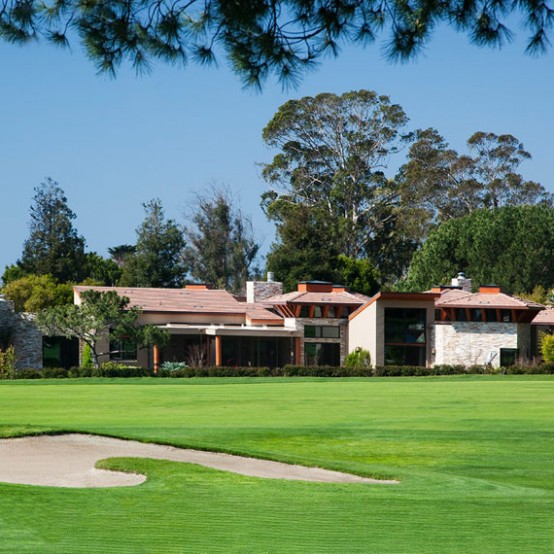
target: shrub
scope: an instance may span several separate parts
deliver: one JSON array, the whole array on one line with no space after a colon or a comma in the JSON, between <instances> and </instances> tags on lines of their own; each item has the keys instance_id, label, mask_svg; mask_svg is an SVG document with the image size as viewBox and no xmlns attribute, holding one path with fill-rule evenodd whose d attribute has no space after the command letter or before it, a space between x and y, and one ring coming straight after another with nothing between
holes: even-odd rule
<instances>
[{"instance_id":1,"label":"shrub","mask_svg":"<svg viewBox=\"0 0 554 554\"><path fill-rule=\"evenodd\" d=\"M554 335L543 334L541 341L541 353L543 358L545 362L550 363L554 363Z\"/></svg>"},{"instance_id":2,"label":"shrub","mask_svg":"<svg viewBox=\"0 0 554 554\"><path fill-rule=\"evenodd\" d=\"M345 367L369 367L371 364L371 357L369 351L366 350L358 346L354 351L349 353L346 357L345 362Z\"/></svg>"},{"instance_id":3,"label":"shrub","mask_svg":"<svg viewBox=\"0 0 554 554\"><path fill-rule=\"evenodd\" d=\"M188 365L184 362L174 362L166 361L161 364L160 368L161 370L174 371L185 369Z\"/></svg>"},{"instance_id":4,"label":"shrub","mask_svg":"<svg viewBox=\"0 0 554 554\"><path fill-rule=\"evenodd\" d=\"M153 374L152 370L143 367L131 366L116 362L110 361L104 363L98 368L92 370L92 377L139 377L152 376Z\"/></svg>"},{"instance_id":5,"label":"shrub","mask_svg":"<svg viewBox=\"0 0 554 554\"><path fill-rule=\"evenodd\" d=\"M12 345L3 350L0 349L0 379L9 379L13 378L14 373L16 369L15 366L15 350L13 345Z\"/></svg>"},{"instance_id":6,"label":"shrub","mask_svg":"<svg viewBox=\"0 0 554 554\"><path fill-rule=\"evenodd\" d=\"M94 366L91 348L89 344L85 344L84 348L83 349L82 356L81 367L85 369L92 369Z\"/></svg>"}]
</instances>

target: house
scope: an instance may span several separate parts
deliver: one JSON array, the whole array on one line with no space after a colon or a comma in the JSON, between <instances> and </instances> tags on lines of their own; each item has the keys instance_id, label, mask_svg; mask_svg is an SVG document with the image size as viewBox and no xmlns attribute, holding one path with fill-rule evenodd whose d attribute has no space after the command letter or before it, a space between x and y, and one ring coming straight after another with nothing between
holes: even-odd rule
<instances>
[{"instance_id":1,"label":"house","mask_svg":"<svg viewBox=\"0 0 554 554\"><path fill-rule=\"evenodd\" d=\"M129 299L129 306L139 306L142 311L139 323L155 325L170 332L170 340L167 347L138 350L134 344L111 341L107 335L99 341L100 362L111 360L158 368L164 361L181 361L219 366L258 366L281 367L287 364L300 364L339 365L343 363L348 350L348 316L369 298L347 291L344 287L321 281L307 281L298 284L298 291L282 295L282 283L274 282L270 273L268 281L247 282L246 298L238 298L223 290L216 290L203 285L193 284L181 289L169 289L74 286L74 302L80 304L82 291L93 290L102 292L113 290Z\"/></svg>"},{"instance_id":2,"label":"house","mask_svg":"<svg viewBox=\"0 0 554 554\"><path fill-rule=\"evenodd\" d=\"M170 335L169 345L162 349L157 348L138 350L134 344L112 341L106 336L98 343L98 351L106 353L98 358L101 363L109 360L118 361L156 368L165 361L188 361L210 365L249 366L265 366L276 367L295 362L296 340L300 338L300 332L280 315L254 302L240 301L227 291L211 289L205 285L194 284L181 289L133 288L127 287L100 287L74 286L74 302L80 304L82 292L90 289L102 292L113 290L129 299L129 306L138 306L143 310L138 323L155 325L168 331ZM270 286L271 291L281 290Z\"/></svg>"},{"instance_id":3,"label":"house","mask_svg":"<svg viewBox=\"0 0 554 554\"><path fill-rule=\"evenodd\" d=\"M103 292L113 290L143 310L138 323L155 325L168 331L171 340L163 349L156 347L140 349L129 340L112 340L106 332L98 341L99 362L113 361L155 368L166 362L178 361L193 365L282 367L287 364L308 365L342 365L348 353L360 347L369 350L373 365L491 364L495 366L508 365L537 356L540 333L554 330L554 308L545 309L542 305L506 294L497 285L483 285L474 294L471 281L461 273L449 284L418 293L379 292L371 298L350 291L343 286L321 281L305 281L298 284L296 291L283 294L282 285L268 274L268 280L247 282L246 297L236 297L224 290L217 290L201 284L192 284L180 289L74 286L74 302L79 305L83 291L92 289ZM59 337L42 337L32 322L32 316L15 313L9 303L0 297L0 328L13 328L19 367L40 367L44 364L70 367L79 363L79 348L77 342Z\"/></svg>"},{"instance_id":4,"label":"house","mask_svg":"<svg viewBox=\"0 0 554 554\"><path fill-rule=\"evenodd\" d=\"M513 365L519 360L530 359L537 354L533 342L532 323L545 307L539 304L503 293L498 285L482 285L476 293L471 292L472 282L462 272L448 285L435 287L430 291L422 293L379 293L349 317L349 338L350 352L359 347L369 350L373 365L416 365L427 366L443 364L454 364L468 365L489 363L495 367Z\"/></svg>"}]
</instances>

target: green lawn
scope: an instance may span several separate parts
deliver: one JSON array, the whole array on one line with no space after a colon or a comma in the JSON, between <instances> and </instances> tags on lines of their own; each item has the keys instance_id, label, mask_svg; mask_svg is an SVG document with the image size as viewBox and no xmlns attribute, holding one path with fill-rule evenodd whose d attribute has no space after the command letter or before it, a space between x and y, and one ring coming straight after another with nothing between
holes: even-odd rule
<instances>
[{"instance_id":1,"label":"green lawn","mask_svg":"<svg viewBox=\"0 0 554 554\"><path fill-rule=\"evenodd\" d=\"M554 553L554 378L550 376L459 376L410 379L259 379L14 381L0 383L0 437L42 432L79 431L245 454L400 480L400 486L304 483L250 478L180 463L135 459L117 459L101 463L104 467L146 472L148 482L138 487L110 489L66 489L0 484L0 552L19 553L150 553L245 552L376 553Z\"/></svg>"}]
</instances>

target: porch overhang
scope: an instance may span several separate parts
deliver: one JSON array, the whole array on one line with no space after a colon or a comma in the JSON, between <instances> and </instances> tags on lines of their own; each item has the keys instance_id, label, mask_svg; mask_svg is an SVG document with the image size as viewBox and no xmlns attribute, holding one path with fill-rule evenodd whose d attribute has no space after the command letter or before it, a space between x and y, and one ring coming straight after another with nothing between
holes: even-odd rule
<instances>
[{"instance_id":1,"label":"porch overhang","mask_svg":"<svg viewBox=\"0 0 554 554\"><path fill-rule=\"evenodd\" d=\"M158 328L166 330L173 335L194 335L217 336L228 336L269 337L302 337L302 331L298 329L294 328L267 326L244 326L222 325L193 325L174 323L157 325Z\"/></svg>"}]
</instances>

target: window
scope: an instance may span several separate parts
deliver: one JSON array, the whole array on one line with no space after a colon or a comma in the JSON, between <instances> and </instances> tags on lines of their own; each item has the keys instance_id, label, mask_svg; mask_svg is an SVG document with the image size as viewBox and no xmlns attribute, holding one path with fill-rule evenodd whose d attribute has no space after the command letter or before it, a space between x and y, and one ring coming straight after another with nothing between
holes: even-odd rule
<instances>
[{"instance_id":1,"label":"window","mask_svg":"<svg viewBox=\"0 0 554 554\"><path fill-rule=\"evenodd\" d=\"M487 323L493 322L497 322L497 313L495 309L486 309L485 311L486 319Z\"/></svg>"},{"instance_id":2,"label":"window","mask_svg":"<svg viewBox=\"0 0 554 554\"><path fill-rule=\"evenodd\" d=\"M511 322L512 320L512 315L511 310L507 310L503 309L505 310L501 310L501 321L504 322Z\"/></svg>"},{"instance_id":3,"label":"window","mask_svg":"<svg viewBox=\"0 0 554 554\"><path fill-rule=\"evenodd\" d=\"M340 338L340 327L328 326L304 326L304 337L309 338Z\"/></svg>"},{"instance_id":4,"label":"window","mask_svg":"<svg viewBox=\"0 0 554 554\"><path fill-rule=\"evenodd\" d=\"M410 344L415 343L425 344L426 340L425 338L426 310L422 309L396 308L385 308L385 343L406 343Z\"/></svg>"},{"instance_id":5,"label":"window","mask_svg":"<svg viewBox=\"0 0 554 554\"><path fill-rule=\"evenodd\" d=\"M302 305L300 311L300 316L298 317L304 318L308 318L309 316L309 306L307 305Z\"/></svg>"},{"instance_id":6,"label":"window","mask_svg":"<svg viewBox=\"0 0 554 554\"><path fill-rule=\"evenodd\" d=\"M426 310L411 308L385 308L385 365L411 365L424 366L426 362Z\"/></svg>"},{"instance_id":7,"label":"window","mask_svg":"<svg viewBox=\"0 0 554 554\"><path fill-rule=\"evenodd\" d=\"M319 318L323 317L323 314L322 307L317 305L314 308L314 318Z\"/></svg>"},{"instance_id":8,"label":"window","mask_svg":"<svg viewBox=\"0 0 554 554\"><path fill-rule=\"evenodd\" d=\"M332 343L317 343L305 343L304 353L305 357L304 361L306 366L315 365L340 366L340 345Z\"/></svg>"},{"instance_id":9,"label":"window","mask_svg":"<svg viewBox=\"0 0 554 554\"><path fill-rule=\"evenodd\" d=\"M508 367L513 366L517 363L518 355L518 349L512 348L500 348L500 367Z\"/></svg>"},{"instance_id":10,"label":"window","mask_svg":"<svg viewBox=\"0 0 554 554\"><path fill-rule=\"evenodd\" d=\"M481 322L482 320L482 310L478 308L472 310L472 321L477 322Z\"/></svg>"},{"instance_id":11,"label":"window","mask_svg":"<svg viewBox=\"0 0 554 554\"><path fill-rule=\"evenodd\" d=\"M123 338L121 339L114 339L110 340L110 360L119 361L137 361L137 347L136 343L128 338Z\"/></svg>"}]
</instances>

